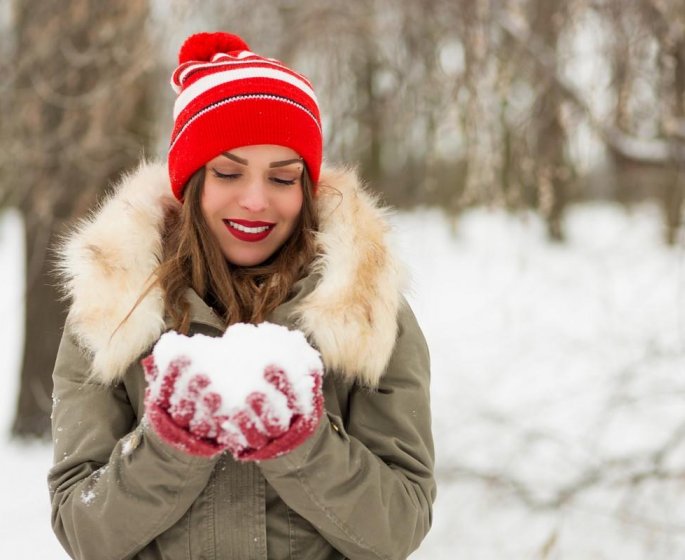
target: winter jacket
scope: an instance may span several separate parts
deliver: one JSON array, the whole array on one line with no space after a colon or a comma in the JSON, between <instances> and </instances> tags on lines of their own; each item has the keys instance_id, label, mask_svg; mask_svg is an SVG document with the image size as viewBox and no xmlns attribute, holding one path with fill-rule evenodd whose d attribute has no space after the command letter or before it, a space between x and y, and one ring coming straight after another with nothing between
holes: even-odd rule
<instances>
[{"instance_id":1,"label":"winter jacket","mask_svg":"<svg viewBox=\"0 0 685 560\"><path fill-rule=\"evenodd\" d=\"M291 297L266 320L302 330L321 354L325 366L324 391L326 414L311 438L287 455L256 463L238 463L228 453L212 458L194 457L163 442L144 420L144 376L140 362L169 324L158 287L150 292L125 323L120 323L139 296L161 254L161 232L165 212L177 210L163 164L146 164L124 179L107 201L69 237L61 253L61 267L71 305L54 371L53 421L54 464L48 475L54 532L72 557L86 559L337 559L406 558L421 542L430 527L435 490L429 404L429 358L425 340L410 309L401 296L402 275L386 244L387 225L382 211L348 170L326 170L320 180L334 189L321 189L317 202L320 211L319 254L312 273L295 284ZM191 311L191 332L220 336L224 327L212 309L189 287L187 295Z\"/></svg>"}]
</instances>

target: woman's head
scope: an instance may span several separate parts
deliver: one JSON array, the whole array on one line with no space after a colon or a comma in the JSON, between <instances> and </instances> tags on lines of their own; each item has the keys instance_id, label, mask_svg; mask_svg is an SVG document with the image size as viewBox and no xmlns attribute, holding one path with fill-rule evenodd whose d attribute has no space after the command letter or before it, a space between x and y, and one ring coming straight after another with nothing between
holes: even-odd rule
<instances>
[{"instance_id":1,"label":"woman's head","mask_svg":"<svg viewBox=\"0 0 685 560\"><path fill-rule=\"evenodd\" d=\"M200 33L189 37L179 51L179 65L172 75L171 83L178 95L174 107L174 126L171 138L168 161L172 191L180 201L185 197L184 186L193 173L224 153L244 146L275 145L290 148L302 159L315 186L318 181L322 157L322 130L317 98L308 79L276 60L255 54L241 38L227 33Z\"/></svg>"}]
</instances>

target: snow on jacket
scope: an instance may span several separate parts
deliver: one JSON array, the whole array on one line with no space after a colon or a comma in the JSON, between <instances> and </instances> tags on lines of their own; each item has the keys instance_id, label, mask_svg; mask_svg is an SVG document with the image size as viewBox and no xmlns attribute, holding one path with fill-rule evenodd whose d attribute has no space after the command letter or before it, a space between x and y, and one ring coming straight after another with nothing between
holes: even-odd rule
<instances>
[{"instance_id":1,"label":"snow on jacket","mask_svg":"<svg viewBox=\"0 0 685 560\"><path fill-rule=\"evenodd\" d=\"M334 189L321 189L317 200L320 216L319 255L312 273L295 284L293 295L266 319L302 331L321 353L326 369L323 388L327 413L314 434L304 444L282 457L256 463L237 463L228 453L212 458L193 457L164 443L142 420L145 379L139 362L169 326L159 288L151 291L129 319L119 327L160 258L164 211L179 208L171 196L165 166L150 162L123 179L110 198L74 231L63 248L60 265L72 304L54 369L53 428L54 464L48 475L54 532L72 557L86 559L262 559L405 558L416 549L430 528L435 489L429 403L429 360L426 342L407 303L401 296L401 273L387 246L385 215L349 170L327 169L320 180ZM191 332L220 336L224 327L214 312L190 287L186 294L191 310Z\"/></svg>"}]
</instances>

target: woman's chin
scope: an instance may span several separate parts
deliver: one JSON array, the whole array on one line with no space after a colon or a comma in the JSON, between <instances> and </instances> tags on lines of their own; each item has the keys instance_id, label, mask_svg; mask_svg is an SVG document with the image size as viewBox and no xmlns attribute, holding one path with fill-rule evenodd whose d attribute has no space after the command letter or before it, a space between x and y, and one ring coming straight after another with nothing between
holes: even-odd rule
<instances>
[{"instance_id":1,"label":"woman's chin","mask_svg":"<svg viewBox=\"0 0 685 560\"><path fill-rule=\"evenodd\" d=\"M272 253L273 252L250 250L245 251L229 251L231 252L224 251L224 256L228 262L235 266L246 267L256 266L261 264L268 260Z\"/></svg>"}]
</instances>

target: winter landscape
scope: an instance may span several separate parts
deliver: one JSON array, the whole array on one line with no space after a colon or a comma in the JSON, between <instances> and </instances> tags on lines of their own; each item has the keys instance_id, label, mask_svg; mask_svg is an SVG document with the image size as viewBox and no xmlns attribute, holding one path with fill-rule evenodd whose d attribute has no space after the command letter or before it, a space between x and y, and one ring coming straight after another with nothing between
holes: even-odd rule
<instances>
[{"instance_id":1,"label":"winter landscape","mask_svg":"<svg viewBox=\"0 0 685 560\"><path fill-rule=\"evenodd\" d=\"M662 223L657 206L641 205L628 210L612 204L595 203L572 207L566 218L567 243L555 244L547 241L543 224L535 214L510 215L498 210L473 210L452 221L439 211L426 210L394 216L395 244L411 268L412 283L410 299L429 342L432 358L432 392L439 489L432 532L411 559L523 560L534 559L676 559L685 556L685 414L682 402L685 388L685 249L682 240L670 249L662 243ZM0 336L3 340L0 460L3 466L0 540L3 558L67 558L52 534L45 476L51 459L49 445L13 443L8 436L17 388L22 326L22 240L18 215L6 212L0 221L0 266L2 281Z\"/></svg>"}]
</instances>

